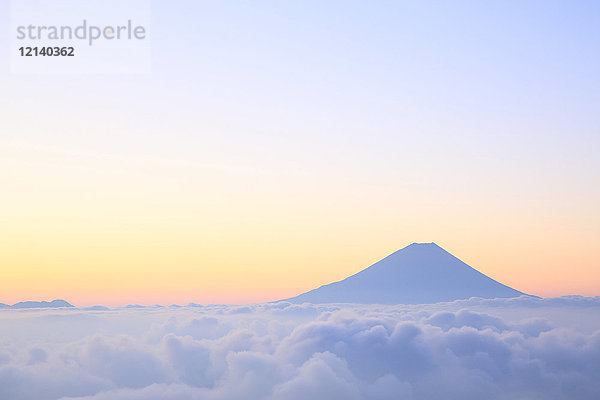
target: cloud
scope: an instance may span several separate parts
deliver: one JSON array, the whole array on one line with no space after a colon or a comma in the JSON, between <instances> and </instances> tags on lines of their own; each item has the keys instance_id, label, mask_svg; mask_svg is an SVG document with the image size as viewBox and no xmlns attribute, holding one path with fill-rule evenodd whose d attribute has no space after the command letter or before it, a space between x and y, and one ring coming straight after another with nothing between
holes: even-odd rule
<instances>
[{"instance_id":1,"label":"cloud","mask_svg":"<svg viewBox=\"0 0 600 400\"><path fill-rule=\"evenodd\" d=\"M34 365L32 364L42 363L47 361L47 353L42 349L38 348L34 348L29 351L30 357L28 363L28 365Z\"/></svg>"},{"instance_id":2,"label":"cloud","mask_svg":"<svg viewBox=\"0 0 600 400\"><path fill-rule=\"evenodd\" d=\"M446 399L595 399L600 391L598 376L600 369L600 303L597 298L572 297L557 299L528 299L470 300L432 305L404 306L300 305L281 303L229 307L224 305L175 307L127 308L108 310L49 310L32 313L10 310L0 312L0 398L5 399L73 400L198 399L215 400L236 398L272 400L299 399L438 399L441 395ZM38 332L54 332L46 338Z\"/></svg>"},{"instance_id":3,"label":"cloud","mask_svg":"<svg viewBox=\"0 0 600 400\"><path fill-rule=\"evenodd\" d=\"M119 387L141 388L156 383L165 382L168 378L167 374L169 370L167 365L153 353L153 349L145 348L133 339L127 336L122 336L114 338L108 338L101 336L95 336L83 346L83 355L76 360L93 375L109 380Z\"/></svg>"},{"instance_id":4,"label":"cloud","mask_svg":"<svg viewBox=\"0 0 600 400\"><path fill-rule=\"evenodd\" d=\"M290 380L281 384L276 387L272 396L273 399L290 400L305 399L358 400L362 398L354 376L344 360L327 351L323 353L316 353L299 368L297 374Z\"/></svg>"}]
</instances>

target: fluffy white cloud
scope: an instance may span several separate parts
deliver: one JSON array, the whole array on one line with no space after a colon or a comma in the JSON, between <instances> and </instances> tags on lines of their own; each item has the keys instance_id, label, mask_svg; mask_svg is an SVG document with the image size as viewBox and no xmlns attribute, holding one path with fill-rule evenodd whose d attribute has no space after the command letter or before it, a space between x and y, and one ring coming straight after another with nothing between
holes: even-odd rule
<instances>
[{"instance_id":1,"label":"fluffy white cloud","mask_svg":"<svg viewBox=\"0 0 600 400\"><path fill-rule=\"evenodd\" d=\"M296 305L283 303L237 306L142 307L115 309L24 311L0 310L0 399L23 400L133 400L137 399L186 400L254 399L275 400L298 399L482 399L595 399L600 391L600 298L571 297L555 299L479 299L419 306Z\"/></svg>"}]
</instances>

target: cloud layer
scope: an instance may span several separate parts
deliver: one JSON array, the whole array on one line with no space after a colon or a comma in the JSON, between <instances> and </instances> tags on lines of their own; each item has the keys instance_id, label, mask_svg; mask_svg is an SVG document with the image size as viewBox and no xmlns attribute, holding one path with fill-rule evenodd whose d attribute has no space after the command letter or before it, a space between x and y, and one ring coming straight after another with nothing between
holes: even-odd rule
<instances>
[{"instance_id":1,"label":"cloud layer","mask_svg":"<svg viewBox=\"0 0 600 400\"><path fill-rule=\"evenodd\" d=\"M229 399L440 399L595 399L600 391L600 298L525 299L508 300L472 300L425 306L367 306L268 304L245 306L205 306L129 308L102 311L90 310L0 311L0 398L17 400L34 399L40 400Z\"/></svg>"}]
</instances>

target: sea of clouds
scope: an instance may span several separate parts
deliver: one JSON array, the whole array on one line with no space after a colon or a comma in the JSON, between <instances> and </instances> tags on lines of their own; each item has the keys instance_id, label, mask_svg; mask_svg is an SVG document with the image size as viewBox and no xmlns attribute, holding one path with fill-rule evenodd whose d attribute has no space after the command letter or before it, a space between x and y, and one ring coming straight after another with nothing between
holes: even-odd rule
<instances>
[{"instance_id":1,"label":"sea of clouds","mask_svg":"<svg viewBox=\"0 0 600 400\"><path fill-rule=\"evenodd\" d=\"M0 310L0 400L36 400L75 399L84 400L305 399L416 399L570 399L598 399L600 391L600 298L568 297L546 299L522 298L493 300L475 299L419 306L298 305L283 302L241 306L213 305L208 306L128 307L114 309Z\"/></svg>"}]
</instances>

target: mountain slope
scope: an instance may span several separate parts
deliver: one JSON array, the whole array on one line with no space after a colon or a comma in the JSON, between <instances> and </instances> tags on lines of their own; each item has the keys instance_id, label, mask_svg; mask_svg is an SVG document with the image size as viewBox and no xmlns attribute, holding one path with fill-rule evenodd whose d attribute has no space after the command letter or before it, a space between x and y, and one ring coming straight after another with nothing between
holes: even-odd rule
<instances>
[{"instance_id":1,"label":"mountain slope","mask_svg":"<svg viewBox=\"0 0 600 400\"><path fill-rule=\"evenodd\" d=\"M285 301L297 303L307 302L314 303L335 303L412 304L431 303L476 297L490 298L503 297L515 297L525 294L500 283L479 272L433 243L413 243L352 276L340 281L325 285Z\"/></svg>"}]
</instances>

